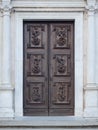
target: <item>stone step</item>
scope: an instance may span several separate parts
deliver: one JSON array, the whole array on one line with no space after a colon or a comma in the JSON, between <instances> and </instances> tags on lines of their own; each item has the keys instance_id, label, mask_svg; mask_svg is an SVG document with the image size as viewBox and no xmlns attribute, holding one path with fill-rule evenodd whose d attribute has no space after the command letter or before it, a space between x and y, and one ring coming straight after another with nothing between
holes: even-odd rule
<instances>
[{"instance_id":1,"label":"stone step","mask_svg":"<svg viewBox=\"0 0 98 130\"><path fill-rule=\"evenodd\" d=\"M72 118L74 119L70 118L56 118L50 117L52 118L44 117L38 117L40 118L33 117L35 118L31 118L9 119L8 120L2 119L0 121L0 130L98 130L98 119L86 119Z\"/></svg>"}]
</instances>

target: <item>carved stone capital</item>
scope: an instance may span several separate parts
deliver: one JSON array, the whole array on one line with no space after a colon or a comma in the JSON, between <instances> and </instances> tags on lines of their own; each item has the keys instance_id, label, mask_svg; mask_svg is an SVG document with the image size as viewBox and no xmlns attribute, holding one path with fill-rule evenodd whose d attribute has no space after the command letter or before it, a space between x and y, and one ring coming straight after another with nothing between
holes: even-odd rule
<instances>
[{"instance_id":1,"label":"carved stone capital","mask_svg":"<svg viewBox=\"0 0 98 130\"><path fill-rule=\"evenodd\" d=\"M96 4L96 0L86 0L87 2L87 6L86 4L85 10L88 15L94 15L98 10L98 8Z\"/></svg>"},{"instance_id":2,"label":"carved stone capital","mask_svg":"<svg viewBox=\"0 0 98 130\"><path fill-rule=\"evenodd\" d=\"M85 8L86 13L89 15L94 15L97 11L98 9L96 5L95 6L91 5L87 5Z\"/></svg>"},{"instance_id":3,"label":"carved stone capital","mask_svg":"<svg viewBox=\"0 0 98 130\"><path fill-rule=\"evenodd\" d=\"M5 6L1 6L0 9L0 10L2 14L2 16L6 16L4 15L10 16L11 13L15 11L14 10L10 5L3 5Z\"/></svg>"}]
</instances>

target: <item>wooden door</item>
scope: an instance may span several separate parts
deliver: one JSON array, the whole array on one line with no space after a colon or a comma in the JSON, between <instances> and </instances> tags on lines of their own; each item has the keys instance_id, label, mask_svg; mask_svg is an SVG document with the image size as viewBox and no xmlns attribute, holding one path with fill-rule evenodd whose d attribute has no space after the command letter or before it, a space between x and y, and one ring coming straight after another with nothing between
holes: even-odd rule
<instances>
[{"instance_id":1,"label":"wooden door","mask_svg":"<svg viewBox=\"0 0 98 130\"><path fill-rule=\"evenodd\" d=\"M74 56L73 51L73 23L71 22L66 22L64 23L60 23L50 24L50 51L49 49L50 55L50 62L49 69L50 71L49 76L50 78L49 83L50 81L49 90L50 97L49 108L49 115L72 115L73 113L73 106L74 105L73 98L74 100L73 94L74 88L73 90L74 85L73 80L73 60Z\"/></svg>"},{"instance_id":2,"label":"wooden door","mask_svg":"<svg viewBox=\"0 0 98 130\"><path fill-rule=\"evenodd\" d=\"M24 115L29 116L35 115L36 116L55 115L59 116L68 115L73 115L74 113L74 65L73 60L74 62L73 43L73 29L74 23L72 22L24 22L24 75L24 98L23 96L24 102Z\"/></svg>"}]
</instances>

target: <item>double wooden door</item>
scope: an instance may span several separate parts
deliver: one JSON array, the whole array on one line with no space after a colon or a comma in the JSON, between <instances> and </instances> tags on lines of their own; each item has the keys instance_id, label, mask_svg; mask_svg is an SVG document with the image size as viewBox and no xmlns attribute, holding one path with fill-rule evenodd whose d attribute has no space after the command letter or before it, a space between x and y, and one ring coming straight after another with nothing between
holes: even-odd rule
<instances>
[{"instance_id":1,"label":"double wooden door","mask_svg":"<svg viewBox=\"0 0 98 130\"><path fill-rule=\"evenodd\" d=\"M24 71L23 69L24 75L24 88L23 86L24 93L23 100L24 100L23 104L24 110L24 115L29 116L36 116L55 115L53 116L73 115L74 113L74 51L73 53L74 47L74 38L73 40L74 34L74 23L70 21L60 22L34 22L28 21L24 23Z\"/></svg>"}]
</instances>

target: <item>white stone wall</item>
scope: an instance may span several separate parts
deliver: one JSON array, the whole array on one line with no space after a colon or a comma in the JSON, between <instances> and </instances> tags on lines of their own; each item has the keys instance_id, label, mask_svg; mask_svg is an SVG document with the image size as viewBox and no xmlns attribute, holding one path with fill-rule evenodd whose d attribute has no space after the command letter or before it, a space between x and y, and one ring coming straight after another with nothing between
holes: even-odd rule
<instances>
[{"instance_id":1,"label":"white stone wall","mask_svg":"<svg viewBox=\"0 0 98 130\"><path fill-rule=\"evenodd\" d=\"M2 0L0 3L0 117L23 117L23 60L23 20L26 19L34 20L47 19L47 20L52 19L56 20L57 19L71 20L75 20L75 77L75 114L73 118L78 116L82 118L83 117L98 118L98 57L97 59L98 51L98 44L97 46L98 40L98 0L60 0L62 1L56 0L27 0Z\"/></svg>"}]
</instances>

